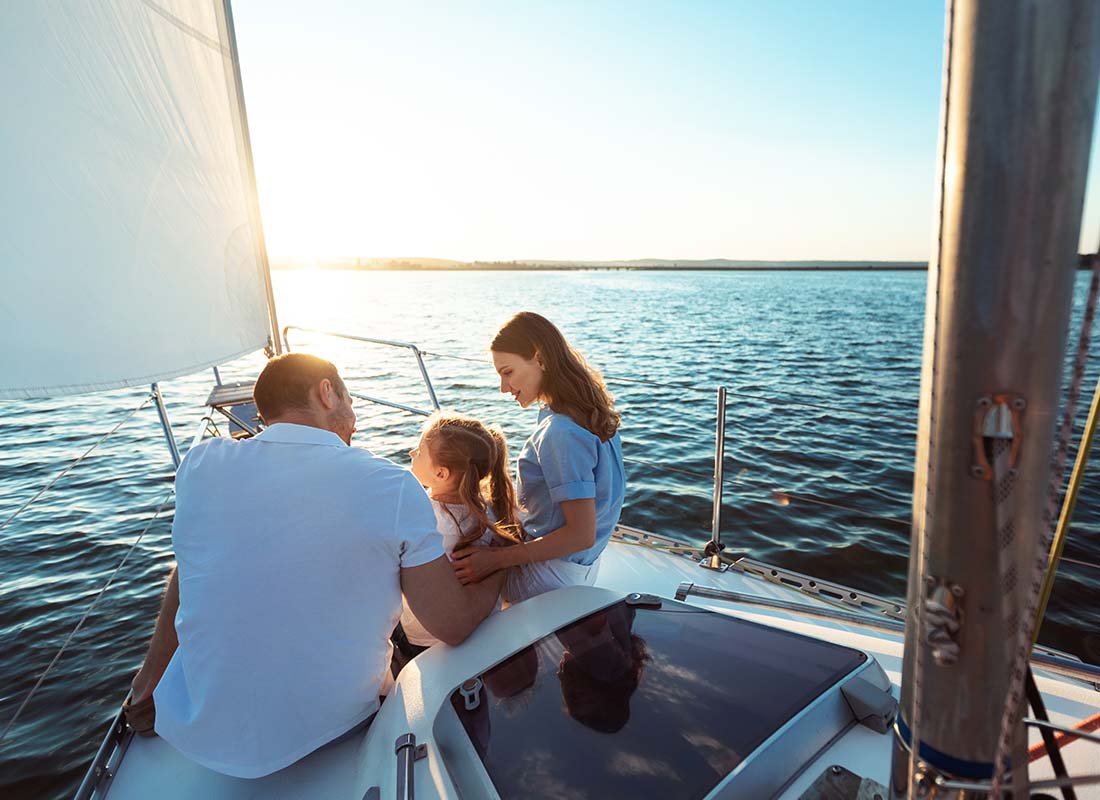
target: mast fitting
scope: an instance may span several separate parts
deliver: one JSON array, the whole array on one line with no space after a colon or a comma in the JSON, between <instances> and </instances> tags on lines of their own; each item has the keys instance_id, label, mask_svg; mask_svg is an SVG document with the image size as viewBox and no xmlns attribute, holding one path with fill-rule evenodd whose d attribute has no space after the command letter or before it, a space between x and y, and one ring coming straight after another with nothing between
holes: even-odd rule
<instances>
[{"instance_id":1,"label":"mast fitting","mask_svg":"<svg viewBox=\"0 0 1100 800\"><path fill-rule=\"evenodd\" d=\"M960 602L965 593L962 587L945 579L930 577L926 580L927 594L924 602L925 624L925 642L930 646L932 657L938 666L951 666L957 662L961 649L958 639L963 623L963 613Z\"/></svg>"},{"instance_id":2,"label":"mast fitting","mask_svg":"<svg viewBox=\"0 0 1100 800\"><path fill-rule=\"evenodd\" d=\"M970 472L972 478L991 481L994 474L990 464L989 448L993 440L1007 440L1012 442L1009 457L1009 467L1014 470L1017 463L1022 437L1021 415L1028 404L1022 395L1011 393L999 393L991 395L983 395L977 398L975 405L972 439L973 451L973 461Z\"/></svg>"}]
</instances>

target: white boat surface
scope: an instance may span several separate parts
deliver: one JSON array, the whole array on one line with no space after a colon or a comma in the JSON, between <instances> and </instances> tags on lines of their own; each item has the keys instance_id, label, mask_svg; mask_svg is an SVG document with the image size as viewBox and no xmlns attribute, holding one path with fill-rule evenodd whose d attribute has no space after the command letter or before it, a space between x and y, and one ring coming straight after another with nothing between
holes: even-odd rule
<instances>
[{"instance_id":1,"label":"white boat surface","mask_svg":"<svg viewBox=\"0 0 1100 800\"><path fill-rule=\"evenodd\" d=\"M597 587L571 587L534 598L491 617L460 647L437 645L406 666L369 730L342 743L324 748L280 772L253 781L228 777L192 763L159 738L144 739L126 732L117 747L126 758L112 757L105 766L110 776L92 796L122 800L137 798L333 798L402 797L398 785L399 761L394 742L410 733L425 756L413 762L412 774L417 798L500 797L448 701L461 684L577 619L635 594L657 596L665 607L675 608L678 589L701 585L746 598L734 601L687 596L683 602L697 608L865 652L886 673L892 698L900 698L903 632L892 616L840 609L837 601L815 596L737 566L721 571L704 568L694 554L675 554L630 542L638 532L620 530L603 558ZM710 793L672 796L801 798L821 778L869 778L884 788L889 780L891 731L878 732L859 722L835 690L824 697L832 703L827 721L806 726L806 710L785 723L787 737L773 736L726 773ZM1100 711L1100 669L1053 658L1054 667L1034 666L1051 721L1067 728ZM552 720L530 719L531 776L542 782L527 797L628 796L604 784L600 793L585 795L535 768L542 752L562 745L567 759L574 745L540 741L542 727ZM705 769L701 764L672 764L629 758L629 744L624 742L620 762L608 770L628 782L642 777ZM718 765L728 758L718 743L699 741L691 730L667 731L669 752L688 744L704 763L709 754ZM1062 748L1069 774L1087 774L1095 763L1095 751L1087 740ZM1054 777L1048 757L1031 763L1032 781ZM653 681L658 694L664 677L659 664L650 664L642 681ZM1077 787L1080 798L1100 798L1100 787ZM647 693L640 687L631 702L640 705ZM1030 745L1042 743L1037 729L1031 730ZM766 776L746 774L755 762ZM566 719L581 734L581 723ZM780 674L786 665L769 665Z\"/></svg>"},{"instance_id":2,"label":"white boat surface","mask_svg":"<svg viewBox=\"0 0 1100 800\"><path fill-rule=\"evenodd\" d=\"M1100 798L1096 736L1078 727L1100 710L1100 669L1013 640L1029 632L1000 618L1030 611L1024 585L994 596L998 565L971 552L997 539L987 465L969 463L974 399L1005 410L1026 396L1034 436L1020 435L1019 538L1015 564L1029 570L1045 481L1072 278L1058 269L1079 229L1084 173L1100 60L1100 10L1086 3L950 1L949 37L972 45L947 54L939 252L932 266L915 491L909 606L711 550L702 559L676 540L620 527L602 558L597 586L554 590L490 617L462 646L431 648L403 669L370 727L263 779L236 779L199 767L158 738L137 738L117 718L77 795L82 798L400 798L564 797L853 798L987 795L989 775L957 777L1004 761L991 753L1015 673L1012 658L1031 666L1049 720L1006 721L1010 735L1026 729L1031 787L1052 793L1066 786L1040 732L1059 730L1061 753L1078 798ZM264 347L281 350L259 215L231 16L223 1L134 9L122 0L106 0L61 12L33 4L14 6L1 37L17 74L34 74L26 120L1 158L29 197L52 199L57 219L43 217L40 230L4 229L22 252L8 340L26 335L33 345L5 357L1 397L35 397L144 383L199 371ZM39 325L40 296L63 267L104 273L53 304ZM128 111L56 125L55 109L82 108L74 96ZM67 324L90 306L101 310L113 339L80 336ZM251 393L218 383L208 416L234 413ZM986 433L978 421L976 459L1015 431ZM89 251L89 263L71 266L61 228ZM985 317L993 321L976 347L957 331ZM1008 92L1021 109L1042 100L1043 108L1001 122ZM903 716L933 710L912 727L918 752L910 759ZM105 163L103 147L129 148L126 164ZM945 464L963 477L932 492ZM155 383L152 391L178 462L163 402ZM250 420L234 415L227 429L246 434ZM1022 241L1011 238L1027 211L1031 222ZM108 224L86 210L100 206L116 217ZM1009 378L1019 397L996 400ZM1050 286L1050 303L1035 303L1033 292ZM1006 304L972 296L977 285ZM715 483L721 486L721 423ZM950 755L974 749L978 763ZM954 301L966 296L984 317ZM973 605L959 610L964 586Z\"/></svg>"}]
</instances>

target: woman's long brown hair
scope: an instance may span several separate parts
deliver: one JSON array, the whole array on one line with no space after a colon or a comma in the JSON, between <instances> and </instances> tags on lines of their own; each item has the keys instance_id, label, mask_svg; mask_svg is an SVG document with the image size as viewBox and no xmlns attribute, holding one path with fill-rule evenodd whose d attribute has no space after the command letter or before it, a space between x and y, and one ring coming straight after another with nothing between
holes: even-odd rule
<instances>
[{"instance_id":1,"label":"woman's long brown hair","mask_svg":"<svg viewBox=\"0 0 1100 800\"><path fill-rule=\"evenodd\" d=\"M589 365L579 351L571 347L558 328L545 318L533 312L524 311L516 314L500 328L489 346L492 351L518 355L526 359L538 358L545 370L540 392L555 412L566 414L579 425L606 442L614 436L621 424L621 415L614 409L613 400L599 371Z\"/></svg>"},{"instance_id":2,"label":"woman's long brown hair","mask_svg":"<svg viewBox=\"0 0 1100 800\"><path fill-rule=\"evenodd\" d=\"M423 430L422 445L427 447L432 461L461 476L457 491L463 504L480 525L472 531L464 534L455 549L477 542L487 527L508 544L523 541L523 531L519 521L514 490L508 472L509 462L506 441L501 430L495 426L487 426L476 419L455 413L437 412L430 417ZM490 520L487 508L491 509L497 521Z\"/></svg>"}]
</instances>

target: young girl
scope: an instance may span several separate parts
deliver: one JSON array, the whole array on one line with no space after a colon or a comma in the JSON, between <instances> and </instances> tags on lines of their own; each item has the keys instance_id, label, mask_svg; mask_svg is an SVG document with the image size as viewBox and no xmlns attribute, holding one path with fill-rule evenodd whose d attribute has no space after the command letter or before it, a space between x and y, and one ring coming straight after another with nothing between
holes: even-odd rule
<instances>
[{"instance_id":1,"label":"young girl","mask_svg":"<svg viewBox=\"0 0 1100 800\"><path fill-rule=\"evenodd\" d=\"M508 473L509 462L506 443L502 432L475 419L453 413L436 412L426 421L418 446L410 452L412 473L429 492L446 553L449 557L455 550L470 544L515 543L522 536L516 513L515 495ZM419 651L438 642L417 620L405 603L395 643L409 659Z\"/></svg>"},{"instance_id":2,"label":"young girl","mask_svg":"<svg viewBox=\"0 0 1100 800\"><path fill-rule=\"evenodd\" d=\"M563 585L595 583L600 557L620 516L625 480L619 430L620 418L600 374L589 366L552 323L538 314L520 311L499 330L490 346L502 393L510 393L523 409L537 402L542 405L535 431L522 448L517 469L517 483L525 533L529 540L522 547L491 549L473 544L462 549L453 556L456 574L463 583L476 582L502 568L510 568L503 595L510 604Z\"/></svg>"}]
</instances>

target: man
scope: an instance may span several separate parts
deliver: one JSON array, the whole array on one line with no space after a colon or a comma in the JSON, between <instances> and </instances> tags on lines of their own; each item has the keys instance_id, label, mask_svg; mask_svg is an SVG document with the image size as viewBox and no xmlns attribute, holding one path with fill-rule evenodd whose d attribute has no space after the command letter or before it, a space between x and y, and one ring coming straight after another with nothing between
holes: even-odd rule
<instances>
[{"instance_id":1,"label":"man","mask_svg":"<svg viewBox=\"0 0 1100 800\"><path fill-rule=\"evenodd\" d=\"M253 397L268 428L249 440L212 439L190 450L177 473L173 545L177 559L144 665L135 678L128 716L135 728L152 727L155 706L155 732L195 762L228 775L252 779L279 770L369 720L379 707L379 694L389 662L389 636L400 616L403 591L414 614L436 637L449 644L461 643L494 607L503 577L461 588L445 556L430 502L411 472L350 444L356 421L351 398L335 367L325 360L297 352L271 359L257 380Z\"/></svg>"}]
</instances>

